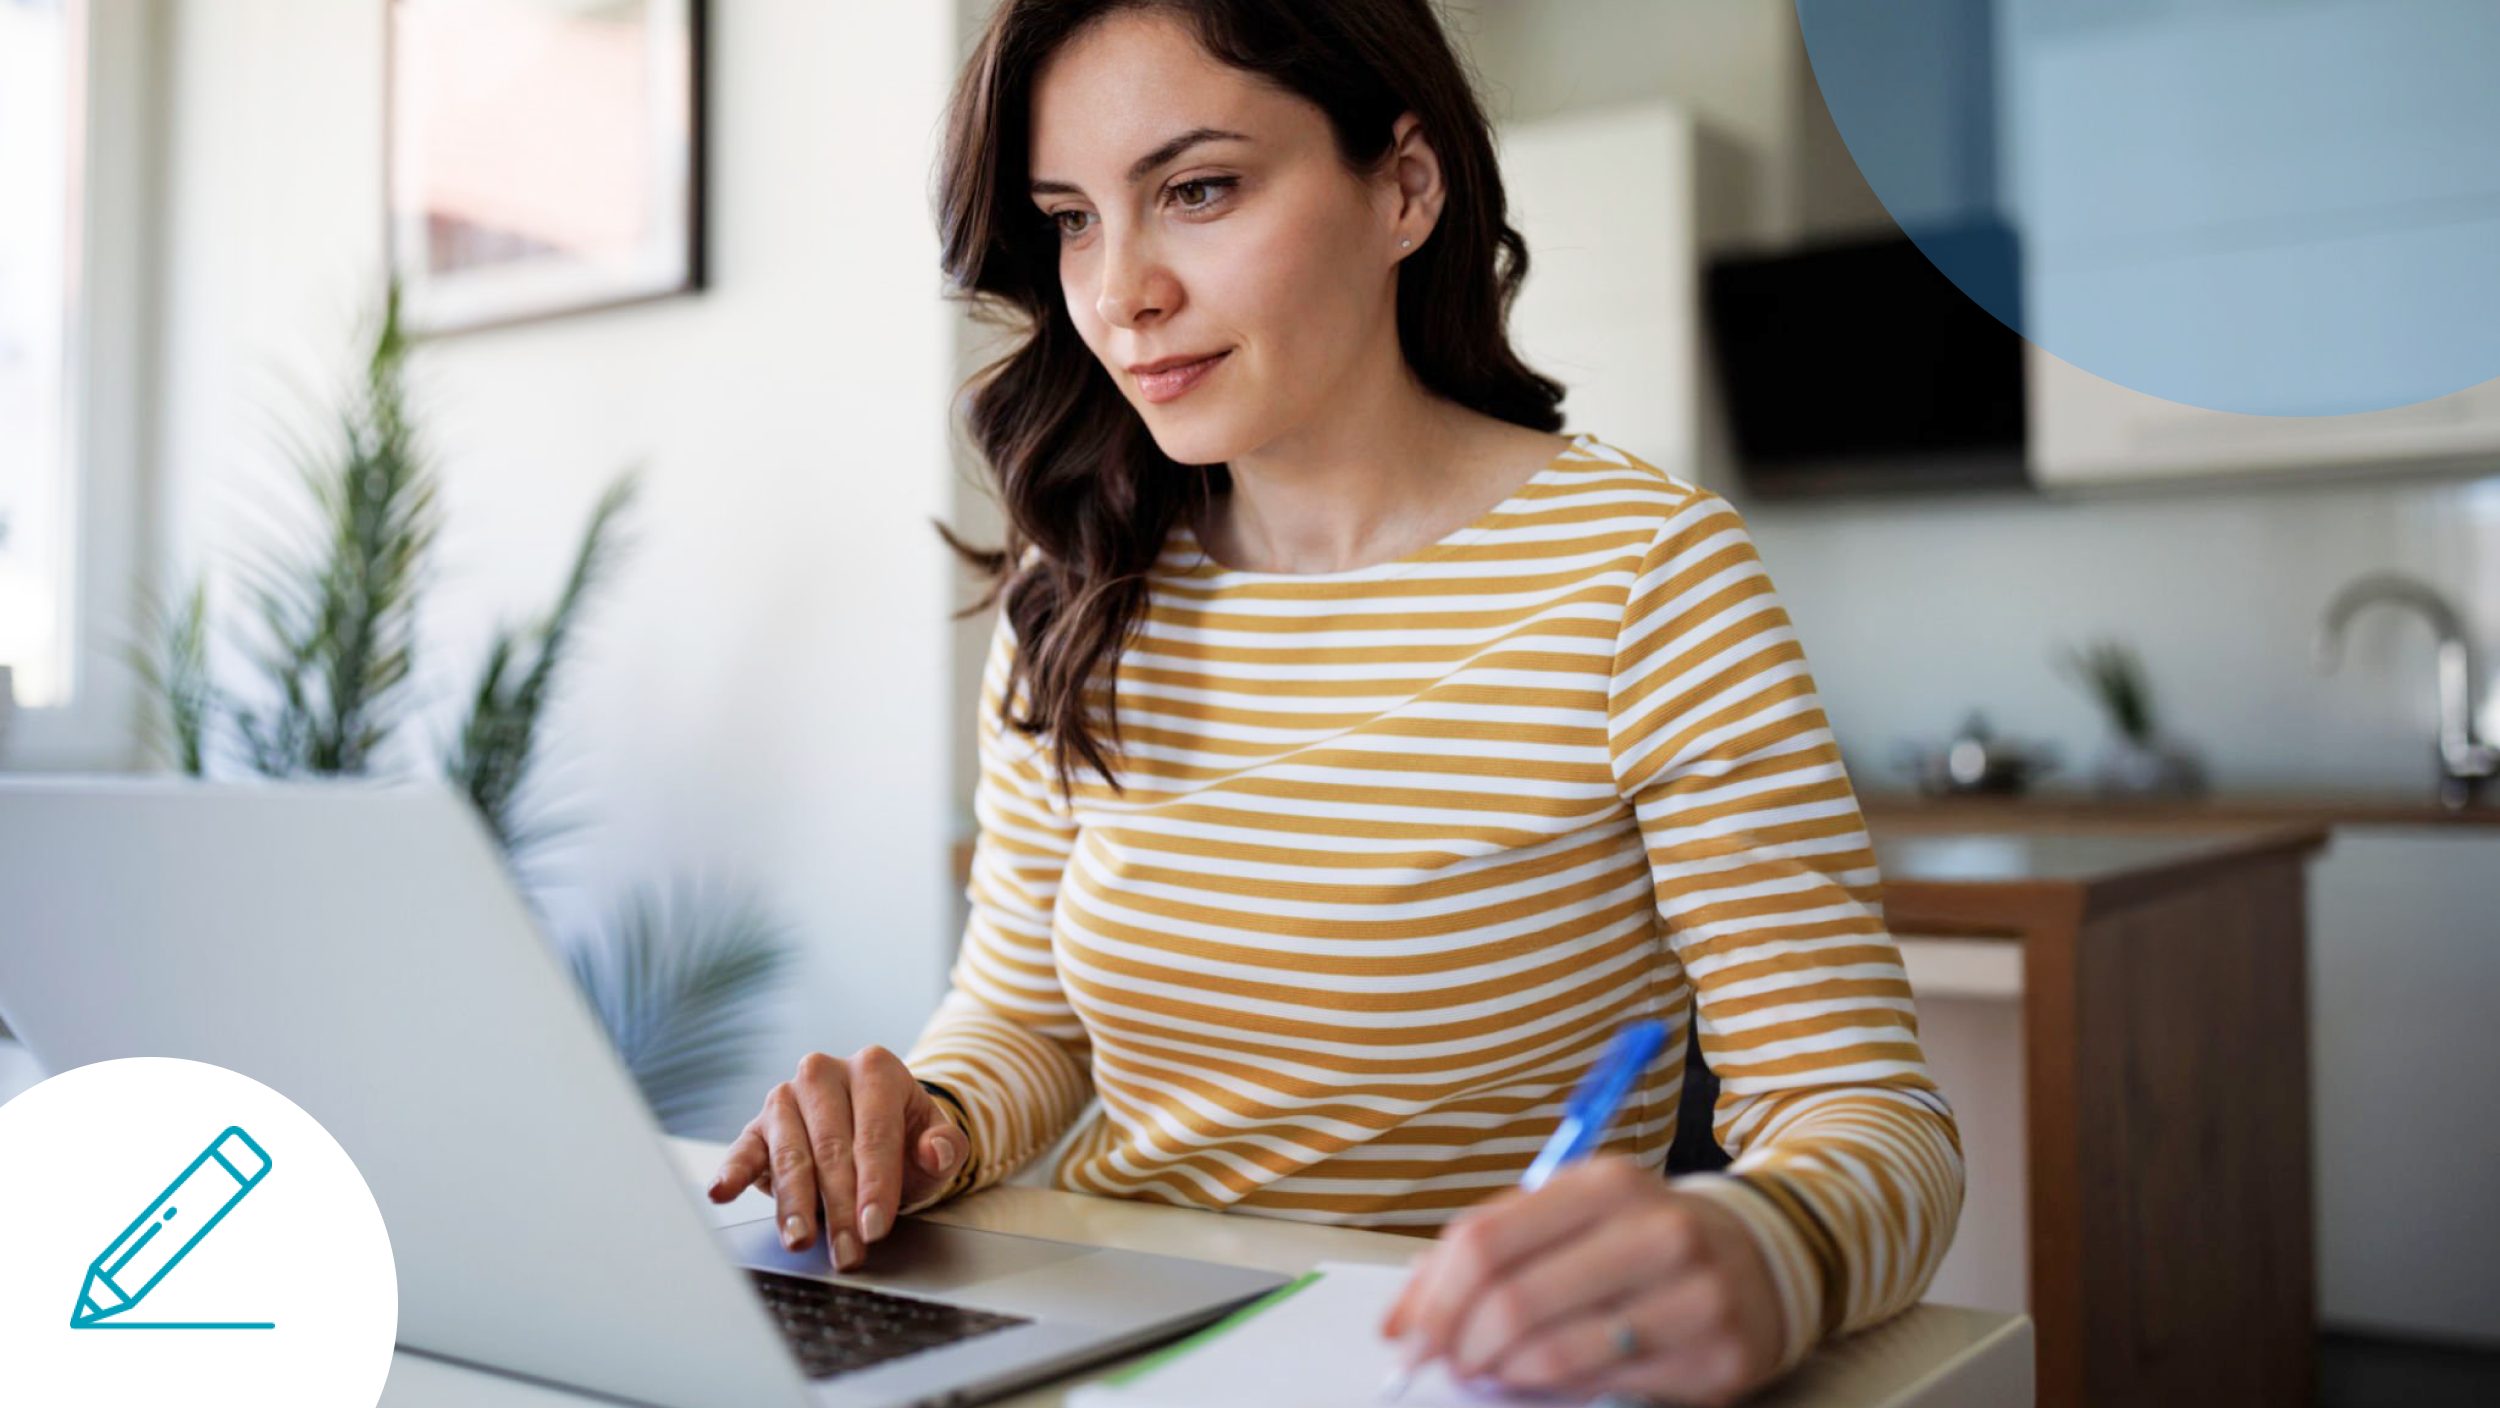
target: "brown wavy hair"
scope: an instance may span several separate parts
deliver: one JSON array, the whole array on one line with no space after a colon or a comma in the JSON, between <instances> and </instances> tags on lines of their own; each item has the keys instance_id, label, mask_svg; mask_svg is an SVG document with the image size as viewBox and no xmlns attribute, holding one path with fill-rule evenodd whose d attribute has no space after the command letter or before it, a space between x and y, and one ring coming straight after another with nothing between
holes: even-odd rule
<instances>
[{"instance_id":1,"label":"brown wavy hair","mask_svg":"<svg viewBox=\"0 0 2500 1408\"><path fill-rule=\"evenodd\" d=\"M1121 748L1114 700L1119 658L1145 618L1148 576L1176 522L1196 518L1231 482L1226 466L1185 466L1167 457L1083 342L1060 293L1057 234L1028 199L1029 109L1034 77L1051 54L1097 19L1120 10L1161 10L1184 21L1210 56L1301 96L1326 113L1339 159L1358 178L1380 170L1398 116L1412 111L1442 165L1447 198L1430 238L1398 265L1397 324L1403 356L1429 392L1497 419L1548 432L1560 430L1563 388L1526 367L1509 346L1505 319L1530 263L1524 239L1509 225L1487 117L1430 0L1001 0L954 87L934 187L948 297L971 303L976 320L1024 330L1020 342L974 375L958 397L969 433L989 464L1007 524L1002 548L976 548L939 523L944 540L989 582L967 617L1000 601L1018 644L999 707L1003 725L1048 739L1063 795L1080 761L1122 792L1108 756ZM1024 717L1014 710L1019 684L1030 702Z\"/></svg>"}]
</instances>

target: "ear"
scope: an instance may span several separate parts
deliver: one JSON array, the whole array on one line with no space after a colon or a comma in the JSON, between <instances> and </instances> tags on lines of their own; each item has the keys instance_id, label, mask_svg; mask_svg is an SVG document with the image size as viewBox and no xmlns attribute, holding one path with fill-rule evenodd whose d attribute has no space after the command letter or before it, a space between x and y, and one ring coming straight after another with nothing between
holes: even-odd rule
<instances>
[{"instance_id":1,"label":"ear","mask_svg":"<svg viewBox=\"0 0 2500 1408\"><path fill-rule=\"evenodd\" d=\"M1420 248L1436 225L1446 194L1440 157L1427 138L1415 113L1407 112L1393 122L1391 146L1385 157L1384 208L1387 215L1386 233L1390 261L1401 260Z\"/></svg>"}]
</instances>

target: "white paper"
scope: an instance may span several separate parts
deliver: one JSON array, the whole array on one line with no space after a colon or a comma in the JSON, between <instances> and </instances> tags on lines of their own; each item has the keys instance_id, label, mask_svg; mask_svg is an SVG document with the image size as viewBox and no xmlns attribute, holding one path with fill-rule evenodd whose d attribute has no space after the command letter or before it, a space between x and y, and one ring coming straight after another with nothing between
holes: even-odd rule
<instances>
[{"instance_id":1,"label":"white paper","mask_svg":"<svg viewBox=\"0 0 2500 1408\"><path fill-rule=\"evenodd\" d=\"M1092 1384L1075 1390L1067 1400L1070 1408L1373 1408L1384 1403L1380 1390L1398 1363L1398 1346L1380 1336L1377 1328L1409 1278L1407 1267L1328 1263L1318 1266L1318 1279L1248 1319L1123 1385ZM1580 1405L1585 1399L1472 1391L1453 1382L1437 1362L1420 1371L1395 1403L1395 1408L1468 1408L1488 1404Z\"/></svg>"}]
</instances>

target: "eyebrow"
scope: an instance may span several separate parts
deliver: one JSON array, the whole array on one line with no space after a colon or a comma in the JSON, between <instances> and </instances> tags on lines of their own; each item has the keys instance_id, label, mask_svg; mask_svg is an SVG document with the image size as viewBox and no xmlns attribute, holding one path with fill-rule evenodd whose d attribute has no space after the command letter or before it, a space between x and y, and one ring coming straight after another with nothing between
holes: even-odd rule
<instances>
[{"instance_id":1,"label":"eyebrow","mask_svg":"<svg viewBox=\"0 0 2500 1408\"><path fill-rule=\"evenodd\" d=\"M1161 166L1201 143L1224 140L1251 141L1246 135L1232 131L1201 126L1168 140L1132 164L1127 173L1127 181L1133 185ZM1082 194L1079 188L1064 182L1037 180L1030 184L1029 193L1033 195L1058 194Z\"/></svg>"}]
</instances>

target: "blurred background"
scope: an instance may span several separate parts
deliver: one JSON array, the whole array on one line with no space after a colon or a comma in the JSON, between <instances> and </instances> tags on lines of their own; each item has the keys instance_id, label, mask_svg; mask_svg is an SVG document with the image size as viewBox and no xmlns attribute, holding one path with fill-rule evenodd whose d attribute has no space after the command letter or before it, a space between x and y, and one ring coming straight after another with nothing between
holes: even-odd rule
<instances>
[{"instance_id":1,"label":"blurred background","mask_svg":"<svg viewBox=\"0 0 2500 1408\"><path fill-rule=\"evenodd\" d=\"M993 542L998 516L948 406L993 347L940 288L927 186L944 99L990 5L746 0L0 0L0 711L0 768L84 772L183 768L181 700L207 710L194 770L213 776L337 770L286 729L285 688L339 655L269 603L312 609L357 468L405 474L369 549L422 547L422 568L389 580L359 771L452 776L513 827L514 864L620 1037L645 1043L673 1127L721 1135L806 1051L907 1045L942 990L962 918L975 695L988 622L930 520ZM1481 82L1533 268L1514 320L1528 362L1571 386L1566 420L1737 503L1800 631L1847 764L1876 827L2032 835L2043 826L2316 824L2332 835L2302 879L2317 1310L2348 1365L2386 1360L2413 1395L2490 1390L2500 1346L2500 1135L2477 1112L2500 1053L2486 1010L2500 983L2500 817L2483 784L2500 731L2486 649L2500 623L2500 380L2362 414L2252 415L2163 401L2062 361L1978 310L1904 237L1993 239L2058 135L2031 82L2118 86L2192 143L2214 108L2159 61L2188 28L2264 42L2288 26L2467 25L2490 9L2361 0L1927 0L1902 7L1904 95L1884 139L1943 154L1879 200L1826 102L1795 6L1776 0L1484 0L1441 7ZM2218 239L2251 251L2492 218L2500 203L2487 105L2333 102L2390 84L2328 48L2317 90L2338 140L2467 152L2438 198L2328 216L2191 210L2131 247L2147 268ZM2017 1066L2019 995L1983 985L1932 1003L1971 1068ZM669 954L684 1032L633 1030L633 943ZM2019 1152L2003 1186L1974 1150L1974 1216L2023 1217ZM2021 854L1964 846L1936 879L2023 879ZM2020 1255L1954 1283L1972 1301L2025 1299ZM1995 1136L2020 1146L2024 1115L2011 1095Z\"/></svg>"}]
</instances>

